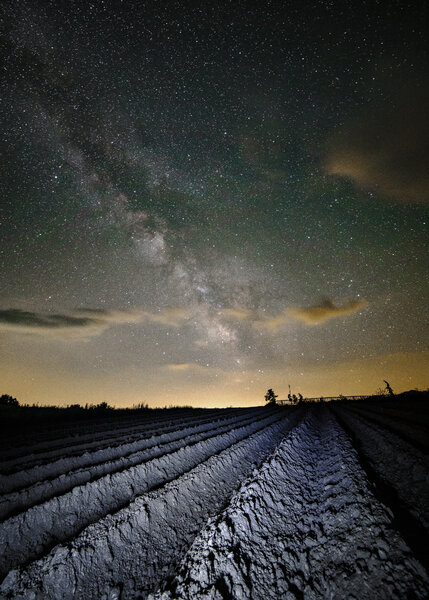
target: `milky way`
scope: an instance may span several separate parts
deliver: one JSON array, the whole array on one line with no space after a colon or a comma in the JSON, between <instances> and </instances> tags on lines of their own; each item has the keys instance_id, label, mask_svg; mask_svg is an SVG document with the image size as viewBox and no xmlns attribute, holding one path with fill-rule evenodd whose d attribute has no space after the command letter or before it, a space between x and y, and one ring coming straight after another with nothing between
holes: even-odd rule
<instances>
[{"instance_id":1,"label":"milky way","mask_svg":"<svg viewBox=\"0 0 429 600\"><path fill-rule=\"evenodd\" d=\"M423 4L318 2L292 5L263 1L257 9L241 1L210 4L183 2L69 2L46 1L5 2L2 8L1 152L2 158L0 349L3 393L11 393L24 402L68 403L106 400L119 406L140 402L214 405L260 403L268 386L285 397L289 386L305 395L372 393L387 378L396 390L428 386L428 234L428 42L424 26L427 10Z\"/></svg>"}]
</instances>

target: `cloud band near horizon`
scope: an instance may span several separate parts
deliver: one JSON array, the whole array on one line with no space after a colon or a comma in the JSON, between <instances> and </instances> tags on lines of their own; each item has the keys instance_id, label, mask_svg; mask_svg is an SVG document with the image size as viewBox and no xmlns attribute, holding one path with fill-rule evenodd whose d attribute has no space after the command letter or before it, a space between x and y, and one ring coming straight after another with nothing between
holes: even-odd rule
<instances>
[{"instance_id":1,"label":"cloud band near horizon","mask_svg":"<svg viewBox=\"0 0 429 600\"><path fill-rule=\"evenodd\" d=\"M349 315L357 312L367 306L367 301L360 299L351 300L340 306L336 306L330 299L327 299L320 303L320 304L309 307L305 307L288 309L288 313L294 318L308 325L312 326L321 324L330 319Z\"/></svg>"},{"instance_id":2,"label":"cloud band near horizon","mask_svg":"<svg viewBox=\"0 0 429 600\"><path fill-rule=\"evenodd\" d=\"M253 327L274 333L278 331L293 319L304 323L311 326L319 325L331 319L346 316L354 313L366 307L368 303L366 300L359 298L347 302L337 307L331 299L326 299L318 304L308 307L296 307L286 308L280 313L274 316L262 318L253 312L247 309L224 309L223 313L226 317L244 322L249 322Z\"/></svg>"},{"instance_id":3,"label":"cloud band near horizon","mask_svg":"<svg viewBox=\"0 0 429 600\"><path fill-rule=\"evenodd\" d=\"M0 331L11 331L44 335L53 335L59 337L72 337L79 338L99 335L111 326L122 324L133 324L145 322L157 323L166 326L178 327L187 317L187 310L180 308L167 308L154 313L140 309L136 309L127 311L83 308L65 313L42 313L13 308L0 310Z\"/></svg>"}]
</instances>

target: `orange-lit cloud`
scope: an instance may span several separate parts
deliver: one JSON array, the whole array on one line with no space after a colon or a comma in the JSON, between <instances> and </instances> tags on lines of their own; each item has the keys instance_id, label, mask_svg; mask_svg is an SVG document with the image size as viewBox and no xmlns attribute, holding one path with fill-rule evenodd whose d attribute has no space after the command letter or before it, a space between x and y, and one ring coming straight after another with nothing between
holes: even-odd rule
<instances>
[{"instance_id":1,"label":"orange-lit cloud","mask_svg":"<svg viewBox=\"0 0 429 600\"><path fill-rule=\"evenodd\" d=\"M186 371L190 369L193 365L190 363L171 363L167 365L167 368L172 371Z\"/></svg>"},{"instance_id":2,"label":"orange-lit cloud","mask_svg":"<svg viewBox=\"0 0 429 600\"><path fill-rule=\"evenodd\" d=\"M259 318L254 321L253 325L257 328L266 330L270 332L274 332L280 329L291 320L289 314L289 309L286 309L279 314L279 315L271 317L263 318L264 319Z\"/></svg>"},{"instance_id":3,"label":"orange-lit cloud","mask_svg":"<svg viewBox=\"0 0 429 600\"><path fill-rule=\"evenodd\" d=\"M340 306L335 305L329 298L319 304L308 307L299 307L285 308L282 312L277 315L269 317L262 317L258 314L247 309L226 309L222 311L224 315L238 320L244 322L248 322L252 327L274 333L278 331L293 320L297 320L309 325L319 325L330 319L345 316L356 312L364 308L367 304L366 300L360 299L352 300Z\"/></svg>"},{"instance_id":4,"label":"orange-lit cloud","mask_svg":"<svg viewBox=\"0 0 429 600\"><path fill-rule=\"evenodd\" d=\"M366 300L360 299L352 300L340 306L336 306L330 299L327 299L320 303L320 304L309 307L300 307L288 309L287 313L296 319L312 326L321 324L330 319L344 316L355 313L364 308L367 304Z\"/></svg>"},{"instance_id":5,"label":"orange-lit cloud","mask_svg":"<svg viewBox=\"0 0 429 600\"><path fill-rule=\"evenodd\" d=\"M209 341L205 339L199 339L194 342L195 346L202 348L205 348L209 346Z\"/></svg>"},{"instance_id":6,"label":"orange-lit cloud","mask_svg":"<svg viewBox=\"0 0 429 600\"><path fill-rule=\"evenodd\" d=\"M123 324L135 324L145 322L157 323L166 326L178 327L187 317L187 310L180 308L168 308L154 313L142 309L138 309L126 311L97 309L80 309L64 313L41 313L12 308L0 310L0 331L7 331L54 336L58 338L82 338L99 335L111 326Z\"/></svg>"},{"instance_id":7,"label":"orange-lit cloud","mask_svg":"<svg viewBox=\"0 0 429 600\"><path fill-rule=\"evenodd\" d=\"M252 317L254 313L250 310L245 308L225 308L227 309L222 309L221 314L235 319L242 320L248 319Z\"/></svg>"},{"instance_id":8,"label":"orange-lit cloud","mask_svg":"<svg viewBox=\"0 0 429 600\"><path fill-rule=\"evenodd\" d=\"M287 308L279 315L271 317L261 317L259 313L245 308L229 308L222 310L221 314L226 317L250 324L253 327L259 329L264 329L270 331L275 331L281 327L290 320Z\"/></svg>"},{"instance_id":9,"label":"orange-lit cloud","mask_svg":"<svg viewBox=\"0 0 429 600\"><path fill-rule=\"evenodd\" d=\"M429 153L427 141L429 137L429 116L427 108L429 104L429 85L407 86L406 93L402 95L398 93L387 104L367 109L364 115L352 122L340 132L332 136L328 143L324 163L325 171L329 174L350 178L357 186L377 192L384 196L399 202L429 204Z\"/></svg>"}]
</instances>

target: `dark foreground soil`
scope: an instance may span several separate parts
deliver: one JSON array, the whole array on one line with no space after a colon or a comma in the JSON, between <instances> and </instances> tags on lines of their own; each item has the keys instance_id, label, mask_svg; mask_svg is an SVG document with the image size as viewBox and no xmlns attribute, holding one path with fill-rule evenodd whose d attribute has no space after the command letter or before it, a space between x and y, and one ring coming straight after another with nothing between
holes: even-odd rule
<instances>
[{"instance_id":1,"label":"dark foreground soil","mask_svg":"<svg viewBox=\"0 0 429 600\"><path fill-rule=\"evenodd\" d=\"M429 500L429 403L426 394L413 394L401 397L281 407L211 410L143 411L126 414L70 418L56 415L48 423L21 421L15 416L9 432L4 430L0 468L0 597L31 600L160 598L215 599L428 598L429 588L428 568Z\"/></svg>"}]
</instances>

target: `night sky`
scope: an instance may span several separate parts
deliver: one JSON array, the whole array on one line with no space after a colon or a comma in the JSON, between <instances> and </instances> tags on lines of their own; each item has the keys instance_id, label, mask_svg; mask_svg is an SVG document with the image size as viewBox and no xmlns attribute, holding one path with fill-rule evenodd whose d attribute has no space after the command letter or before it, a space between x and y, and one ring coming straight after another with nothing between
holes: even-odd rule
<instances>
[{"instance_id":1,"label":"night sky","mask_svg":"<svg viewBox=\"0 0 429 600\"><path fill-rule=\"evenodd\" d=\"M308 396L375 393L387 378L395 392L429 386L428 316L429 92L427 14L426 2L260 2L257 8L246 2L16 1L2 3L1 26L0 392L15 395L21 403L67 404L106 401L117 406L185 404L213 406L260 404L268 387L285 398L289 390Z\"/></svg>"}]
</instances>

